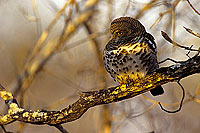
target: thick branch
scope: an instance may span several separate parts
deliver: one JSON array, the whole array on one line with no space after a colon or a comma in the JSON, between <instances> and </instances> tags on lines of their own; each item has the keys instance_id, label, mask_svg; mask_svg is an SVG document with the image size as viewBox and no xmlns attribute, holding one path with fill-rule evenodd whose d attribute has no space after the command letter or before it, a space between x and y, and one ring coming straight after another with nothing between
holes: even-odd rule
<instances>
[{"instance_id":1,"label":"thick branch","mask_svg":"<svg viewBox=\"0 0 200 133\"><path fill-rule=\"evenodd\" d=\"M157 70L153 73L144 77L143 79L139 79L135 82L133 86L122 85L96 91L92 91L84 92L80 93L80 98L74 103L70 105L66 108L59 111L51 111L39 110L37 111L27 110L20 108L10 92L5 91L4 89L0 89L0 93L1 97L5 100L9 108L8 112L9 113L3 116L0 116L0 124L4 125L16 120L28 123L39 124L44 124L55 125L70 122L75 120L79 118L90 108L99 105L106 104L119 101L133 97L150 90L154 88L159 85L166 84L166 83L175 81L196 73L200 73L200 56L195 56L185 61L184 61L168 67L163 67Z\"/></svg>"}]
</instances>

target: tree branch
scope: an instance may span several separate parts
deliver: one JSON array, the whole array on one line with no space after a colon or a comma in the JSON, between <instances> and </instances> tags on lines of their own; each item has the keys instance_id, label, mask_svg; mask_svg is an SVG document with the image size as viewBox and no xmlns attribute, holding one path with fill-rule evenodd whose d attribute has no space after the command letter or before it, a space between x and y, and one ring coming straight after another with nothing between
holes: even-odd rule
<instances>
[{"instance_id":1,"label":"tree branch","mask_svg":"<svg viewBox=\"0 0 200 133\"><path fill-rule=\"evenodd\" d=\"M174 65L168 67L164 67L160 68L153 73L135 81L134 85L130 86L123 84L119 86L111 87L106 89L102 89L97 91L93 91L83 92L79 93L80 98L74 103L70 105L66 108L59 111L55 111L37 110L38 111L27 110L19 107L16 101L11 93L6 91L1 85L0 89L0 94L2 98L8 106L8 113L0 117L0 125L5 125L13 122L17 120L18 121L35 124L46 124L54 126L64 123L70 122L78 119L90 108L99 105L106 104L123 100L134 97L145 92L149 91L157 86L161 85L178 80L179 80L188 76L196 73L200 73L200 56L197 55L185 61L183 61Z\"/></svg>"}]
</instances>

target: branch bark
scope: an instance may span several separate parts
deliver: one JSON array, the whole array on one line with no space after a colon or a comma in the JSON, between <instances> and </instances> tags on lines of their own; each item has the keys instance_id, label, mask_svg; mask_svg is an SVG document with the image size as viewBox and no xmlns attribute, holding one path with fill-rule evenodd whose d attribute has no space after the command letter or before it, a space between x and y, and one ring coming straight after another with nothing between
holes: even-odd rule
<instances>
[{"instance_id":1,"label":"branch bark","mask_svg":"<svg viewBox=\"0 0 200 133\"><path fill-rule=\"evenodd\" d=\"M143 79L139 79L135 81L134 85L130 86L123 84L119 86L112 87L96 91L80 92L79 94L80 98L74 103L63 109L59 111L36 110L38 111L27 110L19 107L16 101L11 93L6 91L1 85L0 89L0 94L2 98L8 106L8 113L0 117L0 125L5 125L11 123L15 121L21 121L26 123L39 124L46 124L54 126L73 121L78 119L90 108L98 105L107 104L114 102L116 102L137 96L138 95L148 91L156 87L157 86L161 85L181 79L196 73L200 73L200 56L197 55L185 61L182 61L168 67L164 67L160 68L153 73L144 77Z\"/></svg>"}]
</instances>

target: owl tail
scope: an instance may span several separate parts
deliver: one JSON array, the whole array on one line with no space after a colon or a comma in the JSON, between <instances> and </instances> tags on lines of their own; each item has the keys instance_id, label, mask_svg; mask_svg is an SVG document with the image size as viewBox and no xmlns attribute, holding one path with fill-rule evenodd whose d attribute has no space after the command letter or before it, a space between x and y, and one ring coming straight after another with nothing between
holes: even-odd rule
<instances>
[{"instance_id":1,"label":"owl tail","mask_svg":"<svg viewBox=\"0 0 200 133\"><path fill-rule=\"evenodd\" d=\"M161 86L157 86L157 87L151 90L150 91L153 96L155 96L163 94L164 92L163 88Z\"/></svg>"}]
</instances>

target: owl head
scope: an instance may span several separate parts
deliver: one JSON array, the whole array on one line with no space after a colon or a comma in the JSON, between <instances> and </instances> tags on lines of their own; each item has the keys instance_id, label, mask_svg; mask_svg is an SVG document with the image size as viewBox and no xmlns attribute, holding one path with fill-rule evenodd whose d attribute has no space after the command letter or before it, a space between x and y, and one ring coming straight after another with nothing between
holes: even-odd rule
<instances>
[{"instance_id":1,"label":"owl head","mask_svg":"<svg viewBox=\"0 0 200 133\"><path fill-rule=\"evenodd\" d=\"M129 17L121 17L116 19L111 22L110 30L111 34L111 39L114 39L112 38L119 40L117 39L126 38L132 38L132 39L142 36L146 31L145 32L145 27L137 20L133 18Z\"/></svg>"}]
</instances>

